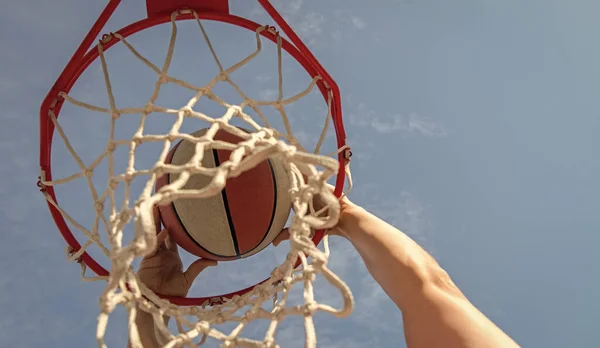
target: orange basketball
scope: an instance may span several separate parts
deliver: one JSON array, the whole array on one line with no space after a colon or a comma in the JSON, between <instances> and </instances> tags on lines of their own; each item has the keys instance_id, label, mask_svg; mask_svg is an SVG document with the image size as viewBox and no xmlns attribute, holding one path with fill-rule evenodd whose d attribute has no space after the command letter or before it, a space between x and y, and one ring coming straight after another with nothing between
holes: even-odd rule
<instances>
[{"instance_id":1,"label":"orange basketball","mask_svg":"<svg viewBox=\"0 0 600 348\"><path fill-rule=\"evenodd\" d=\"M159 206L162 222L176 243L189 252L200 257L217 260L232 260L250 256L267 247L284 227L291 211L291 201L288 193L290 186L288 174L281 160L277 158L271 158L261 163L237 177L228 179L225 187L220 194L208 198L198 199L179 199L168 205ZM176 144L167 157L166 162L178 165L186 164L194 154L194 144L184 140ZM213 149L205 152L202 162L203 167L216 167L229 159L230 151ZM190 177L183 189L200 189L208 185L213 177L197 174ZM220 129L215 136L216 140L238 143L243 139ZM157 190L178 178L178 173L163 175L157 182ZM201 137L207 130L203 128L192 135Z\"/></svg>"}]
</instances>

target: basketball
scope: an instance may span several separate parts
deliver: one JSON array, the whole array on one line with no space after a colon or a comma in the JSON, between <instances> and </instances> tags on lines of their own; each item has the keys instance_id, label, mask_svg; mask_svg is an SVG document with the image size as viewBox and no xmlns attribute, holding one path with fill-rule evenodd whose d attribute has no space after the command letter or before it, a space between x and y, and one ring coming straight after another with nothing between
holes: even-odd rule
<instances>
[{"instance_id":1,"label":"basketball","mask_svg":"<svg viewBox=\"0 0 600 348\"><path fill-rule=\"evenodd\" d=\"M287 171L279 158L271 158L260 163L255 167L234 178L229 178L224 189L218 194L211 197L198 199L179 199L167 205L159 206L161 221L177 244L187 251L199 257L222 261L244 258L255 254L268 246L285 226L291 210L291 202L289 192L290 184ZM181 165L187 163L194 156L195 145L183 139L175 145L166 158L166 163ZM227 150L210 149L205 151L201 166L208 168L213 168L228 160L231 152ZM183 189L201 189L210 183L213 177L197 173L189 178ZM220 129L213 138L235 144L243 140L237 136ZM156 191L178 178L178 172L162 175L157 182ZM191 134L196 137L204 135L208 129L203 129Z\"/></svg>"}]
</instances>

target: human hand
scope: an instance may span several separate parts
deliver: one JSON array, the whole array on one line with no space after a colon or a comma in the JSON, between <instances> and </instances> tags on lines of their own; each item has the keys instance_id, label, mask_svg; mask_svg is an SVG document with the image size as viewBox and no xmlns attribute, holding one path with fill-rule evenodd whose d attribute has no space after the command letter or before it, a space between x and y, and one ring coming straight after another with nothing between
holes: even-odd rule
<instances>
[{"instance_id":1,"label":"human hand","mask_svg":"<svg viewBox=\"0 0 600 348\"><path fill-rule=\"evenodd\" d=\"M195 261L184 272L182 262L179 254L177 245L171 238L167 229L163 229L157 236L157 246L155 251L142 259L138 272L139 279L149 288L153 291L162 295L177 296L186 296L191 286L196 278L205 268L217 265L217 261L206 259L199 259ZM160 219L156 218L157 224L157 230L160 225ZM155 217L158 217L158 209L155 209Z\"/></svg>"},{"instance_id":2,"label":"human hand","mask_svg":"<svg viewBox=\"0 0 600 348\"><path fill-rule=\"evenodd\" d=\"M342 221L347 211L353 209L356 205L349 200L347 196L343 195L339 200L340 206L340 213L339 217L338 222L335 226L331 228L326 230L325 233L329 235L335 235L347 238L347 236L342 227ZM277 247L281 242L289 239L290 235L289 228L284 228L281 232L273 241L272 244ZM313 206L316 212L326 207L326 204L320 196L321 195L315 195L313 201ZM328 189L333 192L335 188L331 184L326 184Z\"/></svg>"}]
</instances>

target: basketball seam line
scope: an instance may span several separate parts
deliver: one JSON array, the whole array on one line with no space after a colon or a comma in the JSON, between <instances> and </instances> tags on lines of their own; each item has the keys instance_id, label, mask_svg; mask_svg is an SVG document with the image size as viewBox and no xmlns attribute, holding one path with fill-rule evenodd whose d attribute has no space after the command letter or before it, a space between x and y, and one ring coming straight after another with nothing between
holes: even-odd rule
<instances>
[{"instance_id":1,"label":"basketball seam line","mask_svg":"<svg viewBox=\"0 0 600 348\"><path fill-rule=\"evenodd\" d=\"M237 256L239 259L241 257L239 249L239 244L236 236L235 229L229 206L226 192L226 188L223 188L221 192L228 223L230 228L230 232L234 246L234 249ZM215 162L215 167L219 167L220 163L218 153L216 149L212 150Z\"/></svg>"},{"instance_id":2,"label":"basketball seam line","mask_svg":"<svg viewBox=\"0 0 600 348\"><path fill-rule=\"evenodd\" d=\"M183 222L174 202L172 201L171 206L176 217L178 221L184 232L194 244L207 253L214 256L228 259L232 259L232 256L222 255L213 252L209 250L203 246L192 236ZM167 174L167 183L170 184L171 182L171 174ZM175 150L183 141L179 141L173 150L173 155ZM169 164L172 160L172 157L169 161Z\"/></svg>"}]
</instances>

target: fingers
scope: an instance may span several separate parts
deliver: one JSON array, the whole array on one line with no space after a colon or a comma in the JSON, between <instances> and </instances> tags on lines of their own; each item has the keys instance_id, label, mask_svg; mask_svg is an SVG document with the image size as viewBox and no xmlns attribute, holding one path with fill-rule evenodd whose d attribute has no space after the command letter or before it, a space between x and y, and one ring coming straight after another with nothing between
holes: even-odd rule
<instances>
[{"instance_id":1,"label":"fingers","mask_svg":"<svg viewBox=\"0 0 600 348\"><path fill-rule=\"evenodd\" d=\"M157 236L157 246L159 246L163 244L167 239L169 237L169 233L167 229L165 228L166 229L162 229Z\"/></svg>"},{"instance_id":2,"label":"fingers","mask_svg":"<svg viewBox=\"0 0 600 348\"><path fill-rule=\"evenodd\" d=\"M328 204L326 200L320 193L319 193L314 196L312 204L315 211L319 211L327 206ZM332 193L334 192L335 188L335 187L328 183L325 183L326 188Z\"/></svg>"},{"instance_id":3,"label":"fingers","mask_svg":"<svg viewBox=\"0 0 600 348\"><path fill-rule=\"evenodd\" d=\"M184 277L186 280L189 287L201 272L208 267L216 266L218 261L206 259L198 259L192 263L184 273Z\"/></svg>"},{"instance_id":4,"label":"fingers","mask_svg":"<svg viewBox=\"0 0 600 348\"><path fill-rule=\"evenodd\" d=\"M162 246L165 242L166 240L169 236L168 230L166 229L164 229L158 233L157 237L157 241L155 249L148 255L146 256L149 257L154 256Z\"/></svg>"},{"instance_id":5,"label":"fingers","mask_svg":"<svg viewBox=\"0 0 600 348\"><path fill-rule=\"evenodd\" d=\"M170 235L168 235L165 242L167 249L173 252L178 254L178 247L176 243Z\"/></svg>"},{"instance_id":6,"label":"fingers","mask_svg":"<svg viewBox=\"0 0 600 348\"><path fill-rule=\"evenodd\" d=\"M290 236L289 229L285 227L273 241L272 244L276 247L283 241L288 240Z\"/></svg>"},{"instance_id":7,"label":"fingers","mask_svg":"<svg viewBox=\"0 0 600 348\"><path fill-rule=\"evenodd\" d=\"M172 251L173 252L178 253L178 250L177 245L173 240L168 232L164 239L160 242L158 244L159 246L163 242L164 242L168 250ZM159 208L156 204L153 208L153 215L157 233L160 230L161 226L161 219L160 210ZM163 230L161 232L165 230L163 228Z\"/></svg>"}]
</instances>

